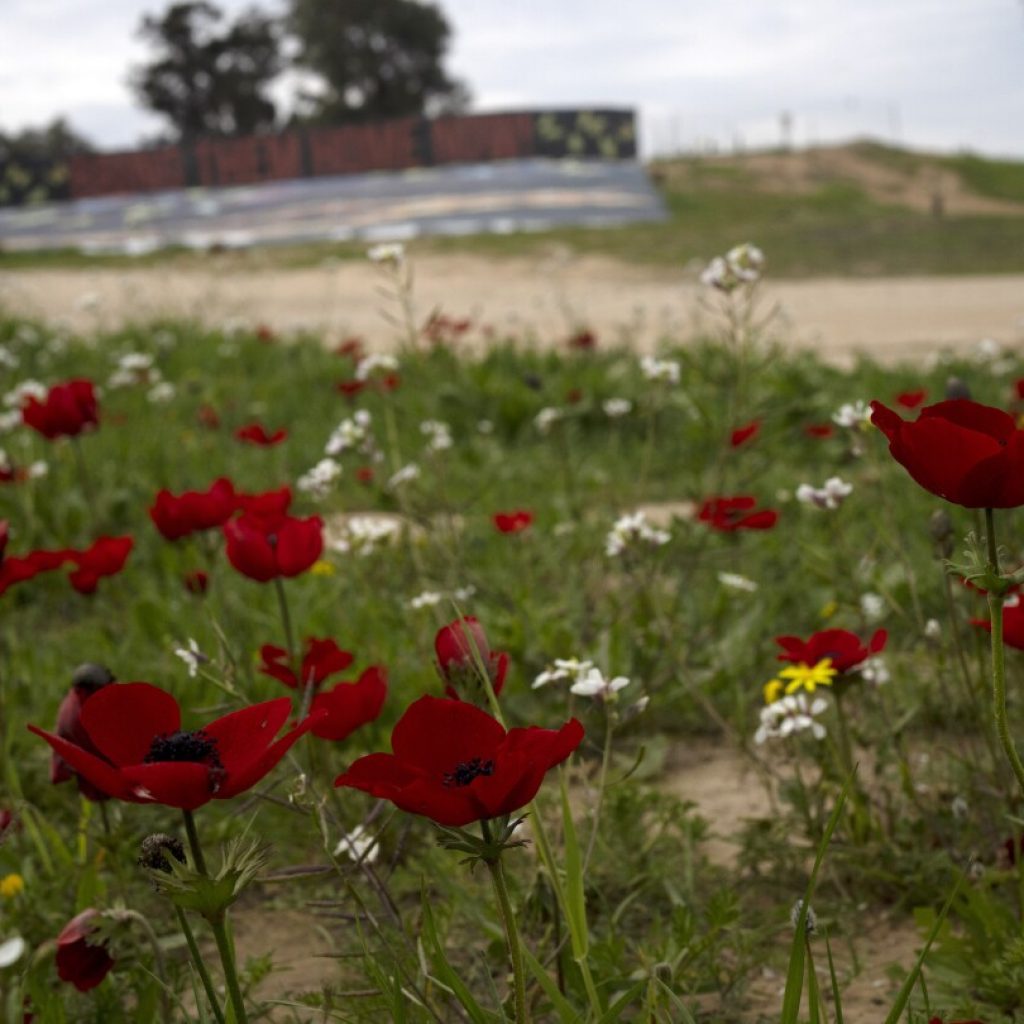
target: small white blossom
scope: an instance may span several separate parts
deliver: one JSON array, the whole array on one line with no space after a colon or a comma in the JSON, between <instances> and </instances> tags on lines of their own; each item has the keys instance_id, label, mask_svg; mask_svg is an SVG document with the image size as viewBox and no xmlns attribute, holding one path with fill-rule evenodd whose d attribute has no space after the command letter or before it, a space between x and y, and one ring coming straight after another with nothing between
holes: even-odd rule
<instances>
[{"instance_id":1,"label":"small white blossom","mask_svg":"<svg viewBox=\"0 0 1024 1024\"><path fill-rule=\"evenodd\" d=\"M400 243L384 243L373 246L367 250L367 258L374 263L398 267L405 261L405 247Z\"/></svg>"},{"instance_id":2,"label":"small white blossom","mask_svg":"<svg viewBox=\"0 0 1024 1024\"><path fill-rule=\"evenodd\" d=\"M620 676L607 680L597 667L590 669L583 678L575 682L570 688L570 692L576 695L593 697L608 700L614 699L617 692L627 686L631 682L628 678Z\"/></svg>"},{"instance_id":3,"label":"small white blossom","mask_svg":"<svg viewBox=\"0 0 1024 1024\"><path fill-rule=\"evenodd\" d=\"M815 739L822 740L826 734L825 727L815 719L827 710L828 702L824 698L818 697L809 702L805 694L799 693L786 696L763 707L760 713L760 724L754 736L754 742L760 745L770 738L783 738L796 733L810 730Z\"/></svg>"},{"instance_id":4,"label":"small white blossom","mask_svg":"<svg viewBox=\"0 0 1024 1024\"><path fill-rule=\"evenodd\" d=\"M427 420L420 423L421 433L428 437L428 448L433 451L443 451L451 448L453 443L449 425L441 421Z\"/></svg>"},{"instance_id":5,"label":"small white blossom","mask_svg":"<svg viewBox=\"0 0 1024 1024\"><path fill-rule=\"evenodd\" d=\"M541 433L546 434L550 431L552 425L564 416L563 410L552 407L545 407L538 412L534 419L534 423Z\"/></svg>"},{"instance_id":6,"label":"small white blossom","mask_svg":"<svg viewBox=\"0 0 1024 1024\"><path fill-rule=\"evenodd\" d=\"M410 463L400 469L391 476L387 482L388 489L395 489L402 485L416 479L420 476L420 469L416 464Z\"/></svg>"},{"instance_id":7,"label":"small white blossom","mask_svg":"<svg viewBox=\"0 0 1024 1024\"><path fill-rule=\"evenodd\" d=\"M371 835L363 825L357 825L352 831L342 836L334 851L334 856L340 856L344 853L353 861L359 863L373 863L377 861L379 854L379 845L376 837Z\"/></svg>"},{"instance_id":8,"label":"small white blossom","mask_svg":"<svg viewBox=\"0 0 1024 1024\"><path fill-rule=\"evenodd\" d=\"M731 271L744 283L752 283L758 280L763 269L765 260L762 250L753 244L748 242L735 246L726 253L725 259Z\"/></svg>"},{"instance_id":9,"label":"small white blossom","mask_svg":"<svg viewBox=\"0 0 1024 1024\"><path fill-rule=\"evenodd\" d=\"M367 515L349 517L345 522L341 533L329 543L331 549L340 553L352 553L364 556L372 554L378 546L394 542L400 534L402 528L399 520L380 516Z\"/></svg>"},{"instance_id":10,"label":"small white blossom","mask_svg":"<svg viewBox=\"0 0 1024 1024\"><path fill-rule=\"evenodd\" d=\"M566 659L557 659L536 677L532 684L533 689L540 688L548 683L565 679L571 679L575 682L581 682L594 667L594 662L573 657Z\"/></svg>"},{"instance_id":11,"label":"small white blossom","mask_svg":"<svg viewBox=\"0 0 1024 1024\"><path fill-rule=\"evenodd\" d=\"M639 365L644 378L654 382L662 382L672 385L678 385L681 378L681 369L678 361L659 359L653 356L648 355L641 357Z\"/></svg>"},{"instance_id":12,"label":"small white blossom","mask_svg":"<svg viewBox=\"0 0 1024 1024\"><path fill-rule=\"evenodd\" d=\"M853 489L853 485L837 477L830 477L820 489L806 483L799 486L795 493L796 499L802 503L824 509L833 510L840 506Z\"/></svg>"},{"instance_id":13,"label":"small white blossom","mask_svg":"<svg viewBox=\"0 0 1024 1024\"><path fill-rule=\"evenodd\" d=\"M14 935L0 943L0 969L4 969L13 965L20 960L26 951L27 945L24 939L18 935Z\"/></svg>"},{"instance_id":14,"label":"small white blossom","mask_svg":"<svg viewBox=\"0 0 1024 1024\"><path fill-rule=\"evenodd\" d=\"M157 383L148 391L147 396L148 401L154 404L165 404L173 400L176 394L176 390L173 384L167 381L161 381Z\"/></svg>"},{"instance_id":15,"label":"small white blossom","mask_svg":"<svg viewBox=\"0 0 1024 1024\"><path fill-rule=\"evenodd\" d=\"M342 421L330 436L325 446L325 454L329 456L336 456L347 450L358 450L364 453L369 453L373 446L372 437L370 432L371 420L371 414L365 410L359 410L353 416Z\"/></svg>"},{"instance_id":16,"label":"small white blossom","mask_svg":"<svg viewBox=\"0 0 1024 1024\"><path fill-rule=\"evenodd\" d=\"M438 605L443 599L443 593L435 591L424 591L411 599L407 604L410 609L417 610Z\"/></svg>"},{"instance_id":17,"label":"small white blossom","mask_svg":"<svg viewBox=\"0 0 1024 1024\"><path fill-rule=\"evenodd\" d=\"M870 422L871 410L862 399L852 403L845 403L833 414L832 419L839 426L852 429L863 427Z\"/></svg>"},{"instance_id":18,"label":"small white blossom","mask_svg":"<svg viewBox=\"0 0 1024 1024\"><path fill-rule=\"evenodd\" d=\"M934 618L929 618L925 624L924 629L924 635L928 638L934 640L941 638L942 634L942 627L938 620Z\"/></svg>"},{"instance_id":19,"label":"small white blossom","mask_svg":"<svg viewBox=\"0 0 1024 1024\"><path fill-rule=\"evenodd\" d=\"M453 596L457 602L465 602L471 599L476 593L476 587L471 584L463 587L457 588L453 592Z\"/></svg>"},{"instance_id":20,"label":"small white blossom","mask_svg":"<svg viewBox=\"0 0 1024 1024\"><path fill-rule=\"evenodd\" d=\"M16 409L4 413L0 413L0 433L6 433L11 431L18 427L22 422L22 415L20 410Z\"/></svg>"},{"instance_id":21,"label":"small white blossom","mask_svg":"<svg viewBox=\"0 0 1024 1024\"><path fill-rule=\"evenodd\" d=\"M175 648L173 653L184 661L188 669L189 677L196 677L200 666L210 660L200 649L195 639L189 638L187 648Z\"/></svg>"},{"instance_id":22,"label":"small white blossom","mask_svg":"<svg viewBox=\"0 0 1024 1024\"><path fill-rule=\"evenodd\" d=\"M863 616L870 622L877 622L885 615L885 599L876 593L869 592L862 595L860 599L860 606Z\"/></svg>"},{"instance_id":23,"label":"small white blossom","mask_svg":"<svg viewBox=\"0 0 1024 1024\"><path fill-rule=\"evenodd\" d=\"M718 581L724 586L730 589L738 591L752 593L757 591L758 587L758 583L740 574L725 572L718 572Z\"/></svg>"},{"instance_id":24,"label":"small white blossom","mask_svg":"<svg viewBox=\"0 0 1024 1024\"><path fill-rule=\"evenodd\" d=\"M610 418L617 418L625 416L632 410L633 404L630 400L619 398L606 399L602 404L603 411Z\"/></svg>"},{"instance_id":25,"label":"small white blossom","mask_svg":"<svg viewBox=\"0 0 1024 1024\"><path fill-rule=\"evenodd\" d=\"M44 400L47 394L47 387L38 381L30 379L21 382L4 395L3 403L6 407L20 410L28 398L35 398L39 400Z\"/></svg>"},{"instance_id":26,"label":"small white blossom","mask_svg":"<svg viewBox=\"0 0 1024 1024\"><path fill-rule=\"evenodd\" d=\"M605 553L611 557L617 556L633 543L637 541L656 546L664 545L671 540L671 534L667 531L650 527L643 511L622 515L615 523L606 538L605 545Z\"/></svg>"},{"instance_id":27,"label":"small white blossom","mask_svg":"<svg viewBox=\"0 0 1024 1024\"><path fill-rule=\"evenodd\" d=\"M27 468L27 475L29 479L39 479L48 475L49 471L49 464L41 460L36 460L29 464Z\"/></svg>"},{"instance_id":28,"label":"small white blossom","mask_svg":"<svg viewBox=\"0 0 1024 1024\"><path fill-rule=\"evenodd\" d=\"M1002 354L1003 349L998 341L990 337L987 337L980 340L975 350L975 357L978 362L986 362L998 359Z\"/></svg>"},{"instance_id":29,"label":"small white blossom","mask_svg":"<svg viewBox=\"0 0 1024 1024\"><path fill-rule=\"evenodd\" d=\"M370 354L363 358L358 364L355 371L355 378L360 381L367 381L376 373L381 372L385 374L395 372L399 366L399 362L394 356L383 354Z\"/></svg>"},{"instance_id":30,"label":"small white blossom","mask_svg":"<svg viewBox=\"0 0 1024 1024\"><path fill-rule=\"evenodd\" d=\"M342 467L337 461L329 457L325 457L299 478L296 482L297 489L305 493L309 493L318 498L324 498L334 482L342 473Z\"/></svg>"},{"instance_id":31,"label":"small white blossom","mask_svg":"<svg viewBox=\"0 0 1024 1024\"><path fill-rule=\"evenodd\" d=\"M874 656L863 662L859 667L859 672L862 678L867 682L877 686L885 685L890 681L891 677L885 660L879 656Z\"/></svg>"},{"instance_id":32,"label":"small white blossom","mask_svg":"<svg viewBox=\"0 0 1024 1024\"><path fill-rule=\"evenodd\" d=\"M19 364L18 358L12 350L4 345L0 345L0 366L6 367L14 370Z\"/></svg>"}]
</instances>

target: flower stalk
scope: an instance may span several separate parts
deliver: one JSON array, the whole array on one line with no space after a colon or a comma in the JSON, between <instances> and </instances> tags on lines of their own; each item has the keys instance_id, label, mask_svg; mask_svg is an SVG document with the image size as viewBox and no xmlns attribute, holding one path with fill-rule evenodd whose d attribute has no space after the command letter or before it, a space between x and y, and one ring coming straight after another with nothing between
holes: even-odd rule
<instances>
[{"instance_id":1,"label":"flower stalk","mask_svg":"<svg viewBox=\"0 0 1024 1024\"><path fill-rule=\"evenodd\" d=\"M524 964L521 943L515 916L510 899L500 853L495 857L486 859L485 862L491 875L499 912L505 932L513 978L515 1017L516 1024L529 1024L530 1018L526 1001ZM492 840L488 821L483 819L481 826L484 841L489 844Z\"/></svg>"},{"instance_id":2,"label":"flower stalk","mask_svg":"<svg viewBox=\"0 0 1024 1024\"><path fill-rule=\"evenodd\" d=\"M1000 580L1000 586L987 588L991 630L992 672L993 686L993 703L997 734L1017 781L1022 796L1024 796L1024 766L1016 749L1009 728L1006 699L1005 656L1003 640L1003 608L1005 597ZM986 508L985 513L989 572L994 576L999 576L999 558L995 535L993 508Z\"/></svg>"}]
</instances>

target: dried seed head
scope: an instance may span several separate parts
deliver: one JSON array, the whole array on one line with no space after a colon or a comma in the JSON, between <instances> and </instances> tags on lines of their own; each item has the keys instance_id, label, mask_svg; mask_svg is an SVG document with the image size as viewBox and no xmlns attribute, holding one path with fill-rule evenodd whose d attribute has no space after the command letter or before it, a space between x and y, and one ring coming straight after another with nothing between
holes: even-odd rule
<instances>
[{"instance_id":1,"label":"dried seed head","mask_svg":"<svg viewBox=\"0 0 1024 1024\"><path fill-rule=\"evenodd\" d=\"M185 853L183 843L175 837L162 833L156 833L145 837L140 845L139 865L155 871L169 873L171 869L170 864L167 859L168 854L178 861L185 863Z\"/></svg>"}]
</instances>

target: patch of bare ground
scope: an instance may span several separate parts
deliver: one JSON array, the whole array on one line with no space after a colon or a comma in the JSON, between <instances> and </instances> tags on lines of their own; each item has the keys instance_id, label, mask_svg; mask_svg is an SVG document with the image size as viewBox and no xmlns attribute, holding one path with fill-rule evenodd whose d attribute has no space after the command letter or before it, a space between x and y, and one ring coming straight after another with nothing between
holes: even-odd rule
<instances>
[{"instance_id":1,"label":"patch of bare ground","mask_svg":"<svg viewBox=\"0 0 1024 1024\"><path fill-rule=\"evenodd\" d=\"M352 333L364 337L370 349L385 350L399 345L402 334L381 315L391 306L379 296L379 268L359 262L289 270L221 271L215 262L207 269L152 268L69 270L42 269L0 272L0 304L9 312L66 324L79 330L113 329L128 323L143 324L163 316L191 318L214 326L228 324L265 325L282 332L302 330L320 334L329 345ZM714 329L716 321L697 280L672 269L641 268L604 257L567 258L556 253L544 258L489 259L464 255L424 255L416 261L416 321L422 323L432 309L472 318L475 328L462 344L476 351L505 336L524 338L542 346L561 347L579 325L588 325L605 345L623 343L641 352L655 351L665 337L681 339ZM815 350L825 360L844 365L860 351L887 363L918 358L944 347L968 352L985 336L1008 345L1019 341L1024 330L1024 275L955 276L769 281L763 291L764 309L778 309L772 332L787 347Z\"/></svg>"}]
</instances>

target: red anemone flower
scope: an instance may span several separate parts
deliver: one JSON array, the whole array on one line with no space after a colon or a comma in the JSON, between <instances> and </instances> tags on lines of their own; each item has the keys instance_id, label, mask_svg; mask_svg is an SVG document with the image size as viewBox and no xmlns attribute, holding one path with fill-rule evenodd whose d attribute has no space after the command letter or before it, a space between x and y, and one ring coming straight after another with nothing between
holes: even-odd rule
<instances>
[{"instance_id":1,"label":"red anemone flower","mask_svg":"<svg viewBox=\"0 0 1024 1024\"><path fill-rule=\"evenodd\" d=\"M493 522L496 528L503 533L519 533L532 525L534 518L533 511L520 509L508 512L500 512L493 515Z\"/></svg>"},{"instance_id":2,"label":"red anemone flower","mask_svg":"<svg viewBox=\"0 0 1024 1024\"><path fill-rule=\"evenodd\" d=\"M59 706L54 732L57 736L94 755L100 754L81 724L82 708L99 690L115 682L114 675L103 665L85 664L77 668L72 678L72 685ZM52 752L50 778L52 784L59 784L76 777L79 791L87 800L96 801L107 800L108 795L74 770L57 752Z\"/></svg>"},{"instance_id":3,"label":"red anemone flower","mask_svg":"<svg viewBox=\"0 0 1024 1024\"><path fill-rule=\"evenodd\" d=\"M79 551L69 550L66 554L67 560L73 562L77 567L68 577L74 589L83 594L91 594L95 592L101 578L115 575L122 571L135 542L131 536L112 537L104 536L99 538L87 549Z\"/></svg>"},{"instance_id":4,"label":"red anemone flower","mask_svg":"<svg viewBox=\"0 0 1024 1024\"><path fill-rule=\"evenodd\" d=\"M368 466L361 466L356 471L356 480L362 484L367 485L373 482L375 474L373 468Z\"/></svg>"},{"instance_id":5,"label":"red anemone flower","mask_svg":"<svg viewBox=\"0 0 1024 1024\"><path fill-rule=\"evenodd\" d=\"M591 351L595 349L597 345L597 337L595 333L588 329L581 329L570 337L568 343L569 348L580 351Z\"/></svg>"},{"instance_id":6,"label":"red anemone flower","mask_svg":"<svg viewBox=\"0 0 1024 1024\"><path fill-rule=\"evenodd\" d=\"M480 687L478 660L486 667L495 695L501 694L508 668L508 655L503 652L492 652L484 629L475 616L468 616L454 621L439 629L435 637L435 650L439 671L446 683L446 693L450 698L458 699L461 692L479 691Z\"/></svg>"},{"instance_id":7,"label":"red anemone flower","mask_svg":"<svg viewBox=\"0 0 1024 1024\"><path fill-rule=\"evenodd\" d=\"M698 519L714 529L725 532L731 532L741 529L769 529L775 526L779 516L775 510L763 509L755 511L756 499L748 496L710 498L703 502L698 513Z\"/></svg>"},{"instance_id":8,"label":"red anemone flower","mask_svg":"<svg viewBox=\"0 0 1024 1024\"><path fill-rule=\"evenodd\" d=\"M364 344L362 338L358 336L351 336L346 338L335 347L334 352L336 355L349 358L357 364L364 358Z\"/></svg>"},{"instance_id":9,"label":"red anemone flower","mask_svg":"<svg viewBox=\"0 0 1024 1024\"><path fill-rule=\"evenodd\" d=\"M556 731L534 727L506 730L499 722L474 705L455 700L425 696L412 703L395 726L391 736L392 754L376 753L360 758L335 780L335 786L355 788L390 801L403 810L425 816L444 826L461 827L477 821L509 815L530 802L538 791L547 771L566 760L583 740L584 728L575 717Z\"/></svg>"},{"instance_id":10,"label":"red anemone flower","mask_svg":"<svg viewBox=\"0 0 1024 1024\"><path fill-rule=\"evenodd\" d=\"M204 570L194 570L185 574L183 578L183 584L188 592L195 595L201 595L207 592L209 585L209 576Z\"/></svg>"},{"instance_id":11,"label":"red anemone flower","mask_svg":"<svg viewBox=\"0 0 1024 1024\"><path fill-rule=\"evenodd\" d=\"M341 394L349 399L353 399L369 386L369 381L361 380L357 378L340 381L335 385L336 390Z\"/></svg>"},{"instance_id":12,"label":"red anemone flower","mask_svg":"<svg viewBox=\"0 0 1024 1024\"><path fill-rule=\"evenodd\" d=\"M86 430L98 427L98 409L93 383L86 379L75 379L52 387L42 401L32 395L28 397L22 410L23 423L50 440L63 436L74 437Z\"/></svg>"},{"instance_id":13,"label":"red anemone flower","mask_svg":"<svg viewBox=\"0 0 1024 1024\"><path fill-rule=\"evenodd\" d=\"M254 785L275 767L295 742L316 723L312 715L275 741L291 710L291 699L284 697L234 711L197 730L182 731L180 707L172 695L149 683L135 682L106 687L93 695L81 709L80 724L97 753L29 724L28 729L45 740L67 764L102 792L125 802L155 803L191 811L214 799L230 799Z\"/></svg>"},{"instance_id":14,"label":"red anemone flower","mask_svg":"<svg viewBox=\"0 0 1024 1024\"><path fill-rule=\"evenodd\" d=\"M214 430L218 429L221 423L219 414L214 407L208 404L203 404L197 412L197 420L199 425L207 429Z\"/></svg>"},{"instance_id":15,"label":"red anemone flower","mask_svg":"<svg viewBox=\"0 0 1024 1024\"><path fill-rule=\"evenodd\" d=\"M310 568L318 559L323 549L322 520L317 516L301 519L286 514L292 494L287 487L275 492L244 498L242 502L243 514L224 524L227 557L234 568L249 578L266 583L275 578L296 576Z\"/></svg>"},{"instance_id":16,"label":"red anemone flower","mask_svg":"<svg viewBox=\"0 0 1024 1024\"><path fill-rule=\"evenodd\" d=\"M0 519L0 564L4 559L4 555L9 538L9 522L5 519Z\"/></svg>"},{"instance_id":17,"label":"red anemone flower","mask_svg":"<svg viewBox=\"0 0 1024 1024\"><path fill-rule=\"evenodd\" d=\"M833 436L835 429L833 424L829 423L816 423L804 425L803 430L804 434L809 437L815 439L824 439Z\"/></svg>"},{"instance_id":18,"label":"red anemone flower","mask_svg":"<svg viewBox=\"0 0 1024 1024\"><path fill-rule=\"evenodd\" d=\"M288 435L287 431L283 428L269 433L263 425L258 423L253 423L236 429L235 438L241 442L263 447L273 446L284 441Z\"/></svg>"},{"instance_id":19,"label":"red anemone flower","mask_svg":"<svg viewBox=\"0 0 1024 1024\"><path fill-rule=\"evenodd\" d=\"M350 652L341 649L333 639L320 639L309 637L306 642L306 649L298 678L287 662L287 650L273 645L263 645L260 650L262 662L259 671L278 680L287 687L302 689L311 684L316 689L330 676L347 669L355 659Z\"/></svg>"},{"instance_id":20,"label":"red anemone flower","mask_svg":"<svg viewBox=\"0 0 1024 1024\"><path fill-rule=\"evenodd\" d=\"M69 921L57 937L55 958L58 976L61 980L72 984L81 992L89 991L99 985L116 963L103 944L90 944L88 937L97 930L93 920L100 915L96 909L88 908Z\"/></svg>"},{"instance_id":21,"label":"red anemone flower","mask_svg":"<svg viewBox=\"0 0 1024 1024\"><path fill-rule=\"evenodd\" d=\"M311 713L320 717L311 728L312 734L318 738L335 741L343 740L361 726L375 720L379 715L387 694L387 672L382 666L371 666L365 670L355 682L339 682L330 689L315 695L311 707Z\"/></svg>"},{"instance_id":22,"label":"red anemone flower","mask_svg":"<svg viewBox=\"0 0 1024 1024\"><path fill-rule=\"evenodd\" d=\"M777 656L779 660L813 666L825 658L831 659L832 666L841 674L850 671L873 655L881 652L887 643L887 630L881 629L876 631L865 646L857 635L845 629L829 629L812 634L805 642L796 636L775 637L775 641L784 651Z\"/></svg>"},{"instance_id":23,"label":"red anemone flower","mask_svg":"<svg viewBox=\"0 0 1024 1024\"><path fill-rule=\"evenodd\" d=\"M730 447L737 448L741 446L745 443L754 439L758 434L761 428L761 420L755 420L732 431L730 437Z\"/></svg>"},{"instance_id":24,"label":"red anemone flower","mask_svg":"<svg viewBox=\"0 0 1024 1024\"><path fill-rule=\"evenodd\" d=\"M878 401L872 402L872 422L888 437L890 453L924 489L950 502L970 508L1012 508L1024 504L1024 432L1018 429L1012 416L1001 410L964 399L954 399L924 408L915 422L906 421Z\"/></svg>"},{"instance_id":25,"label":"red anemone flower","mask_svg":"<svg viewBox=\"0 0 1024 1024\"><path fill-rule=\"evenodd\" d=\"M149 511L150 517L161 534L169 541L174 541L195 532L222 526L238 508L238 499L233 484L229 479L223 477L218 479L204 491L188 491L176 496L166 489L159 490Z\"/></svg>"},{"instance_id":26,"label":"red anemone flower","mask_svg":"<svg viewBox=\"0 0 1024 1024\"><path fill-rule=\"evenodd\" d=\"M1003 606L1002 612L1003 628L1003 645L1024 650L1024 604L1019 597L1012 597ZM991 623L989 619L972 619L971 624L991 632Z\"/></svg>"},{"instance_id":27,"label":"red anemone flower","mask_svg":"<svg viewBox=\"0 0 1024 1024\"><path fill-rule=\"evenodd\" d=\"M924 389L919 389L901 392L896 397L897 404L909 410L917 409L927 399L927 391Z\"/></svg>"},{"instance_id":28,"label":"red anemone flower","mask_svg":"<svg viewBox=\"0 0 1024 1024\"><path fill-rule=\"evenodd\" d=\"M24 556L15 556L5 555L2 549L6 544L6 539L0 550L0 597L9 589L16 584L28 581L42 573L55 570L67 561L71 553L67 551L56 551L36 550Z\"/></svg>"}]
</instances>

